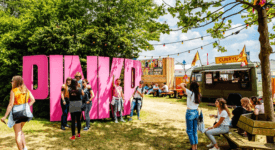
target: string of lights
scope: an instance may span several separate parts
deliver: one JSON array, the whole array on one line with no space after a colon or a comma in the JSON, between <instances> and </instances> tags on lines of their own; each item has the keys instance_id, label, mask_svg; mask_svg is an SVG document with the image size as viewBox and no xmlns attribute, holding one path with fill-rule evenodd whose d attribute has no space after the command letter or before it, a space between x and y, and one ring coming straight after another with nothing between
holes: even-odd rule
<instances>
[{"instance_id":1,"label":"string of lights","mask_svg":"<svg viewBox=\"0 0 275 150\"><path fill-rule=\"evenodd\" d=\"M152 58L157 57L161 58L163 56L167 56L167 57L175 55L178 55L179 57L180 54L188 52L189 53L192 51L199 49L203 49L203 47L210 45L214 43L218 43L217 44L219 43L217 41L213 42L203 45L202 46L191 49L176 53L174 53L166 55L151 56L147 56ZM226 38L235 35L233 34L237 34L242 30L248 28L246 27L243 28L231 34L226 36L222 39L220 40L222 40ZM144 56L145 59L146 57L146 55L138 55L140 56Z\"/></svg>"},{"instance_id":2,"label":"string of lights","mask_svg":"<svg viewBox=\"0 0 275 150\"><path fill-rule=\"evenodd\" d=\"M182 44L187 41L191 41L194 40L199 39L203 40L204 37L208 37L212 35L206 35L204 36L203 36L195 38L184 40L173 42L164 43L158 44L149 44L152 45L163 45L164 46L169 44L182 43ZM244 25L240 25L229 29L221 32L224 34L225 34L225 32L238 28L243 26L247 26L244 28L248 29L246 28L250 25L248 24L242 24ZM256 21L251 22L253 23L249 23L252 24Z\"/></svg>"}]
</instances>

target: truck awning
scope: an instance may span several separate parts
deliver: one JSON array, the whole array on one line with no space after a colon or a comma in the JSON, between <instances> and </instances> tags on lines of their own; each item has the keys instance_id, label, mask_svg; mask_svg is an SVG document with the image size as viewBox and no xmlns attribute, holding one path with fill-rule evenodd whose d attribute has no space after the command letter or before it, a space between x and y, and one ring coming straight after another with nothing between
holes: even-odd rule
<instances>
[{"instance_id":1,"label":"truck awning","mask_svg":"<svg viewBox=\"0 0 275 150\"><path fill-rule=\"evenodd\" d=\"M204 70L200 72L219 72L217 71L221 72L225 72L238 71L243 71L251 69L249 68L242 68L238 69L226 69L212 70Z\"/></svg>"}]
</instances>

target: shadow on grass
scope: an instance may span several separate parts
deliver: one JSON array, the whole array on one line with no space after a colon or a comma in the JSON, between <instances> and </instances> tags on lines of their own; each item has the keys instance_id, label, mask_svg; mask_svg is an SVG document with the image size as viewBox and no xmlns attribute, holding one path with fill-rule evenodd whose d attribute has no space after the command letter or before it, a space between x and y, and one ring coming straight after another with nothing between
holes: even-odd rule
<instances>
[{"instance_id":1,"label":"shadow on grass","mask_svg":"<svg viewBox=\"0 0 275 150\"><path fill-rule=\"evenodd\" d=\"M68 138L71 137L71 129L67 128L64 132L55 126L61 122L48 123L43 121L43 126L50 127L42 130L39 129L37 130L34 129L24 130L26 137L27 145L29 150L44 149L64 149L68 150L77 149L81 150L100 149L134 149L132 150L141 149L181 149L185 150L190 148L189 140L184 128L183 130L168 126L168 123L148 123L144 122L136 123L139 121L135 120L132 122L121 123L115 124L111 119L107 119L103 121L95 121L91 126L90 130L85 132L86 131L81 130L81 138L78 138L74 141L72 141ZM0 137L1 145L5 145L7 149L11 149L15 144L14 136L10 136L3 138ZM198 149L203 150L207 150L206 145L210 142L204 134L199 133L199 140ZM218 140L220 145L222 149L227 149L226 147L227 143L226 140L219 136Z\"/></svg>"}]
</instances>

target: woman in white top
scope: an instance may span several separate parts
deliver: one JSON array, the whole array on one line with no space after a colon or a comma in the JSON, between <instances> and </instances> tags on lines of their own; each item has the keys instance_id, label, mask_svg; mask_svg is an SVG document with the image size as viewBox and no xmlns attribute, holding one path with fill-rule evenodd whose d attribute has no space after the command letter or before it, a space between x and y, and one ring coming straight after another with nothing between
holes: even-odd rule
<instances>
[{"instance_id":1,"label":"woman in white top","mask_svg":"<svg viewBox=\"0 0 275 150\"><path fill-rule=\"evenodd\" d=\"M213 147L213 148L209 150L218 150L220 149L217 144L216 139L215 141L214 135L218 135L222 134L227 133L229 132L230 118L229 118L231 114L226 104L226 101L222 98L218 98L215 102L216 107L218 108L217 115L210 115L210 117L214 117L218 118L219 121L212 127L209 127L205 133L207 137L211 140L211 143L206 147Z\"/></svg>"},{"instance_id":2,"label":"woman in white top","mask_svg":"<svg viewBox=\"0 0 275 150\"><path fill-rule=\"evenodd\" d=\"M197 148L198 141L197 130L197 119L199 115L198 110L198 108L200 101L199 85L197 82L193 81L190 85L190 90L186 88L186 84L185 83L181 83L179 86L183 89L184 92L187 96L187 103L186 120L186 124L187 128L186 131L188 135L190 143L192 147L192 148L188 150L196 150Z\"/></svg>"},{"instance_id":3,"label":"woman in white top","mask_svg":"<svg viewBox=\"0 0 275 150\"><path fill-rule=\"evenodd\" d=\"M258 120L258 115L260 114L264 114L265 113L264 108L264 104L259 101L257 97L253 96L255 97L251 97L250 101L254 109L254 115L257 117L254 119Z\"/></svg>"}]
</instances>

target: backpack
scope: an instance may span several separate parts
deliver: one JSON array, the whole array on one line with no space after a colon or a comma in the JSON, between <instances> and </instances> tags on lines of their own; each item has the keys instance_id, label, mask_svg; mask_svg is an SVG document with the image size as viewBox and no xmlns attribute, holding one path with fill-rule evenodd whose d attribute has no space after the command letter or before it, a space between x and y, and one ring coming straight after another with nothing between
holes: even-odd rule
<instances>
[{"instance_id":1,"label":"backpack","mask_svg":"<svg viewBox=\"0 0 275 150\"><path fill-rule=\"evenodd\" d=\"M145 92L144 91L144 87L142 87L141 93ZM138 88L138 86L137 86L134 93L136 93Z\"/></svg>"}]
</instances>

